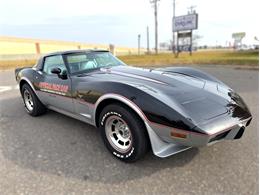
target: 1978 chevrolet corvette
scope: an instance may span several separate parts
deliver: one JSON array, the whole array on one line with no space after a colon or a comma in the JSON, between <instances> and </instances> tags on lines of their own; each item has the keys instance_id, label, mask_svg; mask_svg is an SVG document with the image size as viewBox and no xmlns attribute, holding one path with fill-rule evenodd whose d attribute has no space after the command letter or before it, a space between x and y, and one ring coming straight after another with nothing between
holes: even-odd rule
<instances>
[{"instance_id":1,"label":"1978 chevrolet corvette","mask_svg":"<svg viewBox=\"0 0 260 195\"><path fill-rule=\"evenodd\" d=\"M166 157L191 148L209 145L224 140L240 139L243 134L246 126L250 124L252 117L248 108L240 96L229 87L211 75L193 68L183 67L174 67L155 69L147 69L131 67L125 64L110 53L102 50L76 50L48 54L40 58L37 64L31 68L19 68L15 70L15 76L20 88L26 111L33 116L38 116L45 113L46 109L50 109L93 125L100 129L102 139L110 152L118 158L126 162L132 162L137 160L145 154L150 147L155 155L161 157Z\"/></svg>"}]
</instances>

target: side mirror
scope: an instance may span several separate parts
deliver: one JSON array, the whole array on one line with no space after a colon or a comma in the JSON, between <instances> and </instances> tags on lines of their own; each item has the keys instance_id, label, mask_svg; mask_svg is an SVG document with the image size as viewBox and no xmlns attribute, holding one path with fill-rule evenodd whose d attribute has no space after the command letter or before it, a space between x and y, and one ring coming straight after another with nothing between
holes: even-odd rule
<instances>
[{"instance_id":1,"label":"side mirror","mask_svg":"<svg viewBox=\"0 0 260 195\"><path fill-rule=\"evenodd\" d=\"M51 68L51 73L54 74L60 75L59 74L61 73L61 69L59 68L53 68L52 70Z\"/></svg>"},{"instance_id":2,"label":"side mirror","mask_svg":"<svg viewBox=\"0 0 260 195\"><path fill-rule=\"evenodd\" d=\"M60 68L53 68L52 70L51 68L51 73L56 74L57 74L59 78L63 79L67 79L67 75L66 71L64 71L62 72Z\"/></svg>"}]
</instances>

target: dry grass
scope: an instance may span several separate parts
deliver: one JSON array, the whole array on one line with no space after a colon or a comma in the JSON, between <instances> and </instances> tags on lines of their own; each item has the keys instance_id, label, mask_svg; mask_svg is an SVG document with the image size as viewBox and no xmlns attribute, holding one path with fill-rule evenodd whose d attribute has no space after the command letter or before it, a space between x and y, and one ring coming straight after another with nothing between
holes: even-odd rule
<instances>
[{"instance_id":1,"label":"dry grass","mask_svg":"<svg viewBox=\"0 0 260 195\"><path fill-rule=\"evenodd\" d=\"M202 65L200 64L215 65L219 64L222 65L240 65L257 66L258 68L259 62L259 55L258 51L239 52L227 51L201 51L197 52L194 52L192 56L187 53L180 53L179 57L177 58L172 54L147 55L141 56L136 55L130 56L119 56L120 59L128 64L132 64L138 66L151 66L174 65Z\"/></svg>"},{"instance_id":2,"label":"dry grass","mask_svg":"<svg viewBox=\"0 0 260 195\"><path fill-rule=\"evenodd\" d=\"M192 56L187 53L181 53L177 59L173 54L169 53L165 53L156 55L135 55L119 56L120 59L126 63L132 65L145 67L146 66L158 66L181 65L197 65L195 64L201 65L205 64L210 65L241 65L241 67L245 66L249 66L258 69L259 63L259 55L258 51L242 52L220 51L201 51L197 52L194 52ZM30 66L34 65L36 63L36 59L32 59L30 60L0 60L0 69L7 69L19 67Z\"/></svg>"},{"instance_id":3,"label":"dry grass","mask_svg":"<svg viewBox=\"0 0 260 195\"><path fill-rule=\"evenodd\" d=\"M27 67L35 65L35 64L37 60L36 59L33 59L29 60L8 60L0 61L0 70L4 70L9 69L21 67Z\"/></svg>"}]
</instances>

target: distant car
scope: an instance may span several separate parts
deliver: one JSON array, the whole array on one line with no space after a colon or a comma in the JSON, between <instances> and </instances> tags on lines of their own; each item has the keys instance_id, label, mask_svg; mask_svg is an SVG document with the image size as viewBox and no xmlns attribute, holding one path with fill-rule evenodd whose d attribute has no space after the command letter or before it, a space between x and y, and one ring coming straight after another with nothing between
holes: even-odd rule
<instances>
[{"instance_id":1,"label":"distant car","mask_svg":"<svg viewBox=\"0 0 260 195\"><path fill-rule=\"evenodd\" d=\"M104 142L109 151L118 158L126 162L133 162L144 156L150 146L155 156L166 157L191 148L209 145L224 140L240 139L252 118L248 108L240 96L226 85L212 76L196 69L185 67L174 67L155 69L136 68L126 65L107 51L97 50L77 50L52 53L42 57L33 68L20 68L15 70L15 76L18 83L27 113L33 116L37 116L45 113L47 108L53 110L93 125L99 128Z\"/></svg>"}]
</instances>

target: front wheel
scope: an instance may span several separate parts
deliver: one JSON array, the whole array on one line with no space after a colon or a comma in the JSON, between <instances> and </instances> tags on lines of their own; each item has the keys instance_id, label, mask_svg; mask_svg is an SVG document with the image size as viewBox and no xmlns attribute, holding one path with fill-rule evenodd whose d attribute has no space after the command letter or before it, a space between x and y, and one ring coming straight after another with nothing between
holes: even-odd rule
<instances>
[{"instance_id":1,"label":"front wheel","mask_svg":"<svg viewBox=\"0 0 260 195\"><path fill-rule=\"evenodd\" d=\"M99 126L101 133L102 138L108 150L115 156L121 160L127 162L133 162L139 159L144 156L147 151L148 147L148 136L144 125L137 115L135 113L125 106L120 104L113 104L105 107L100 115L99 122Z\"/></svg>"}]
</instances>

